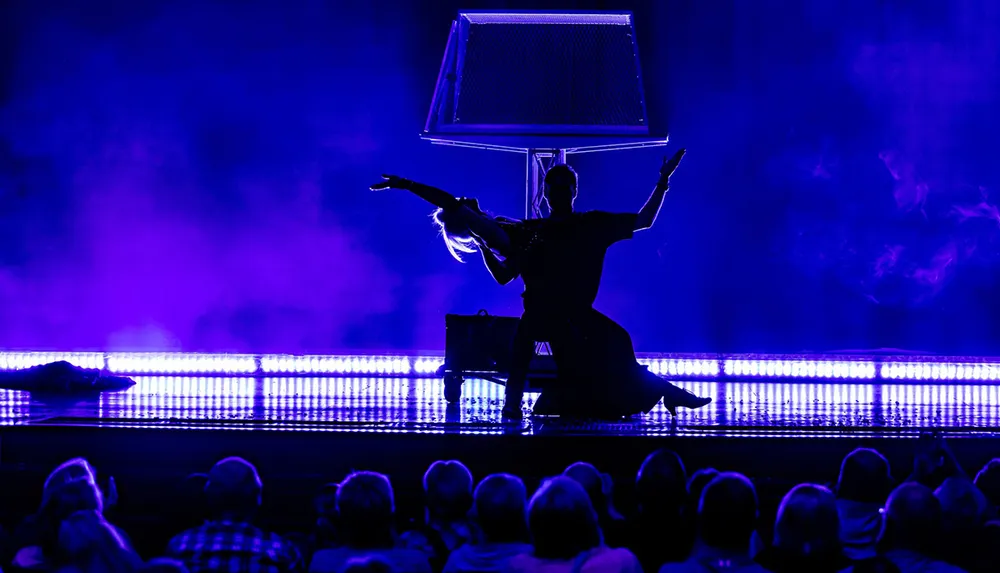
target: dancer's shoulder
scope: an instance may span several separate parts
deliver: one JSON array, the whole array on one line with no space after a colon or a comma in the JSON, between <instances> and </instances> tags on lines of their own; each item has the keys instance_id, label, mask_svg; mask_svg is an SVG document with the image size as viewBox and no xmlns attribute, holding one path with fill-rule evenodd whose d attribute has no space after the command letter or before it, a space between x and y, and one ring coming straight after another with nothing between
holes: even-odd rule
<instances>
[{"instance_id":1,"label":"dancer's shoulder","mask_svg":"<svg viewBox=\"0 0 1000 573\"><path fill-rule=\"evenodd\" d=\"M598 210L588 210L590 211L579 212L578 215L580 218L587 219L601 219L612 218L617 216L624 215L624 213L618 213L606 211Z\"/></svg>"},{"instance_id":2,"label":"dancer's shoulder","mask_svg":"<svg viewBox=\"0 0 1000 573\"><path fill-rule=\"evenodd\" d=\"M514 226L523 225L524 221L517 219L507 217L503 216L498 216L494 218L494 219L497 224L503 227L510 226Z\"/></svg>"}]
</instances>

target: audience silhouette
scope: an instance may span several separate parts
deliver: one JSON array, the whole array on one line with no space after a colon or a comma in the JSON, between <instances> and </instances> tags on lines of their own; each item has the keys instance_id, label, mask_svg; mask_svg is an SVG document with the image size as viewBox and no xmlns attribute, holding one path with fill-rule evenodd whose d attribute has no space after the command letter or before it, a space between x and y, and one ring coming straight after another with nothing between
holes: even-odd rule
<instances>
[{"instance_id":1,"label":"audience silhouette","mask_svg":"<svg viewBox=\"0 0 1000 573\"><path fill-rule=\"evenodd\" d=\"M460 462L452 460L433 462L424 475L423 484L426 508L424 522L415 530L404 535L404 544L411 547L418 547L430 555L432 568L440 570L452 552L473 540L474 536L473 526L468 516L473 504L473 479L470 471Z\"/></svg>"},{"instance_id":2,"label":"audience silhouette","mask_svg":"<svg viewBox=\"0 0 1000 573\"><path fill-rule=\"evenodd\" d=\"M182 533L170 541L166 554L184 564L193 573L239 570L244 571L266 571L271 573L304 571L304 563L297 548L287 540L273 533L267 533L252 524L261 503L263 484L255 467L242 458L231 457L219 461L210 471L203 491L209 518L205 523Z\"/></svg>"},{"instance_id":3,"label":"audience silhouette","mask_svg":"<svg viewBox=\"0 0 1000 573\"><path fill-rule=\"evenodd\" d=\"M585 490L598 517L598 522L603 533L605 544L611 547L621 547L625 545L626 530L625 518L615 509L611 496L613 484L609 475L600 473L592 464L584 462L578 462L571 465L564 471L563 475L579 483Z\"/></svg>"},{"instance_id":4,"label":"audience silhouette","mask_svg":"<svg viewBox=\"0 0 1000 573\"><path fill-rule=\"evenodd\" d=\"M308 571L315 573L344 573L352 560L375 556L388 563L392 571L399 573L426 573L432 571L428 554L417 550L400 547L394 527L395 505L393 489L387 476L372 472L356 472L347 477L340 485L337 494L337 504L342 546L318 551L314 556Z\"/></svg>"},{"instance_id":5,"label":"audience silhouette","mask_svg":"<svg viewBox=\"0 0 1000 573\"><path fill-rule=\"evenodd\" d=\"M570 464L560 476L545 479L529 498L529 489L517 475L492 473L476 483L469 468L457 460L433 462L423 476L423 519L408 523L397 514L392 484L386 475L364 471L351 472L342 482L324 485L315 499L314 513L297 532L281 537L256 525L264 487L255 466L241 458L223 458L206 474L189 475L172 490L180 508L161 516L165 524L188 524L190 528L170 539L162 556L143 561L124 532L105 512L113 495L97 486L97 472L89 462L78 457L58 466L43 483L41 504L8 541L3 571L43 571L59 573L207 572L428 573L697 573L713 572L832 573L983 573L1000 570L1000 526L990 494L997 460L989 462L972 481L950 455L944 462L926 458L927 451L941 452L948 447L939 440L920 442L911 479L895 488L887 459L876 450L861 447L844 456L834 489L807 483L774 492L773 484L762 486L769 513L779 493L784 492L773 522L763 520L756 485L743 474L703 468L690 475L678 454L664 448L648 455L636 474L634 496L624 495L631 509L616 508L612 479L587 461ZM943 478L934 490L921 482Z\"/></svg>"},{"instance_id":6,"label":"audience silhouette","mask_svg":"<svg viewBox=\"0 0 1000 573\"><path fill-rule=\"evenodd\" d=\"M629 520L628 546L639 559L645 571L656 571L663 563L683 561L688 555L694 540L695 521L700 490L689 495L687 485L688 478L684 464L678 455L673 451L662 449L649 454L640 467L636 479L637 510L633 519ZM693 507L688 507L690 499L694 499Z\"/></svg>"},{"instance_id":7,"label":"audience silhouette","mask_svg":"<svg viewBox=\"0 0 1000 573\"><path fill-rule=\"evenodd\" d=\"M62 521L58 534L59 566L56 571L68 573L128 573L137 569L142 563L140 558L130 550L115 528L108 523L99 511L91 509L76 512Z\"/></svg>"},{"instance_id":8,"label":"audience silhouette","mask_svg":"<svg viewBox=\"0 0 1000 573\"><path fill-rule=\"evenodd\" d=\"M879 541L880 548L888 559L903 573L930 572L948 573L963 571L959 568L941 561L936 554L940 549L940 538L942 531L942 514L941 507L932 490L918 483L905 483L894 490L889 497L885 509L883 526Z\"/></svg>"},{"instance_id":9,"label":"audience silhouette","mask_svg":"<svg viewBox=\"0 0 1000 573\"><path fill-rule=\"evenodd\" d=\"M765 572L764 568L753 560L751 553L751 543L759 515L758 500L754 485L744 476L737 473L720 473L703 490L700 497L697 521L698 538L688 559L681 563L663 565L660 573L694 573L724 570L746 573Z\"/></svg>"},{"instance_id":10,"label":"audience silhouette","mask_svg":"<svg viewBox=\"0 0 1000 573\"><path fill-rule=\"evenodd\" d=\"M879 452L866 448L859 448L846 455L842 463L836 487L837 509L840 522L840 538L844 553L849 558L855 560L869 559L876 555L876 543L882 527L882 511L893 485L888 462Z\"/></svg>"},{"instance_id":11,"label":"audience silhouette","mask_svg":"<svg viewBox=\"0 0 1000 573\"><path fill-rule=\"evenodd\" d=\"M802 484L792 489L783 499L780 505L775 523L772 546L756 558L771 571L778 573L791 573L801 571L836 573L850 566L852 562L843 554L840 538L840 526L836 498L830 490L822 486L807 484Z\"/></svg>"},{"instance_id":12,"label":"audience silhouette","mask_svg":"<svg viewBox=\"0 0 1000 573\"><path fill-rule=\"evenodd\" d=\"M534 551L511 558L508 571L530 573L624 573L641 572L641 566L633 554L626 549L611 549L604 545L597 515L585 490L575 480L560 476L546 481L532 497L529 507L528 523Z\"/></svg>"},{"instance_id":13,"label":"audience silhouette","mask_svg":"<svg viewBox=\"0 0 1000 573\"><path fill-rule=\"evenodd\" d=\"M519 478L506 474L497 474L486 477L476 488L474 496L474 510L480 536L477 542L465 544L452 552L444 568L445 573L488 573L504 571L510 558L531 552L526 523L526 488Z\"/></svg>"}]
</instances>

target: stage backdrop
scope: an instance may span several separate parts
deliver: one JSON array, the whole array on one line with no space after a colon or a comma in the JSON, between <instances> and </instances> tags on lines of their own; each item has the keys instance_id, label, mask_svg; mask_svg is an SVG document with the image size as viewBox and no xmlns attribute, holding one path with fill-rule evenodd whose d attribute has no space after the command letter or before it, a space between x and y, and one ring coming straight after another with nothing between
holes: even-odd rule
<instances>
[{"instance_id":1,"label":"stage backdrop","mask_svg":"<svg viewBox=\"0 0 1000 573\"><path fill-rule=\"evenodd\" d=\"M406 1L12 0L0 6L0 348L317 352L347 349L441 349L445 312L518 314L520 285L495 286L474 256L464 265L449 258L421 202L405 194L372 194L365 189L382 172L396 173L475 197L497 214L521 215L525 163L517 155L433 147L419 140L451 19L459 8L535 9L528 2ZM937 2L870 0L552 2L545 9L633 9L653 122L671 127L672 148L591 155L572 160L580 175L580 209L638 210L654 183L662 154L683 146L689 149L655 228L611 249L597 306L629 328L640 351L791 351L892 347L953 353L995 353L1000 332L998 132L1000 127L1000 4L989 0Z\"/></svg>"}]
</instances>

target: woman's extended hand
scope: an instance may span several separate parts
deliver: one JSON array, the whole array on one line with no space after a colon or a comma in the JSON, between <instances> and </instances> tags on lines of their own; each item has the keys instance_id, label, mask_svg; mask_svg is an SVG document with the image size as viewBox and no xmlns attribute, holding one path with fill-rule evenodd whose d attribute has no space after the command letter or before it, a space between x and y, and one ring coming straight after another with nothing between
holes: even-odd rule
<instances>
[{"instance_id":1,"label":"woman's extended hand","mask_svg":"<svg viewBox=\"0 0 1000 573\"><path fill-rule=\"evenodd\" d=\"M407 189L408 180L398 176L384 174L382 175L383 181L370 185L370 190L375 191L390 189Z\"/></svg>"}]
</instances>

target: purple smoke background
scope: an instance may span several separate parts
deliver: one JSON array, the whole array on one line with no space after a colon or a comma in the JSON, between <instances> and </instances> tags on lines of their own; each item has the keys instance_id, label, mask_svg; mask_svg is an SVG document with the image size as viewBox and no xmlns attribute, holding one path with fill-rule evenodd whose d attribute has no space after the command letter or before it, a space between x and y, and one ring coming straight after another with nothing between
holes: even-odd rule
<instances>
[{"instance_id":1,"label":"purple smoke background","mask_svg":"<svg viewBox=\"0 0 1000 573\"><path fill-rule=\"evenodd\" d=\"M364 191L380 172L395 172L478 198L495 213L522 213L523 159L511 155L432 147L418 140L451 19L459 8L534 9L528 2L229 2L11 1L0 6L0 348L315 352L348 349L441 349L445 312L518 314L519 288L495 286L474 259L462 266L449 259L419 200ZM611 251L598 306L630 329L640 350L737 351L899 347L948 352L985 352L1000 339L998 288L1000 225L996 135L1000 130L1000 7L987 0L943 3L888 1L641 2L552 2L552 9L629 9L635 11L651 115L689 150L656 228ZM654 180L662 150L582 156L572 161L581 174L581 209L633 210L640 207Z\"/></svg>"}]
</instances>

